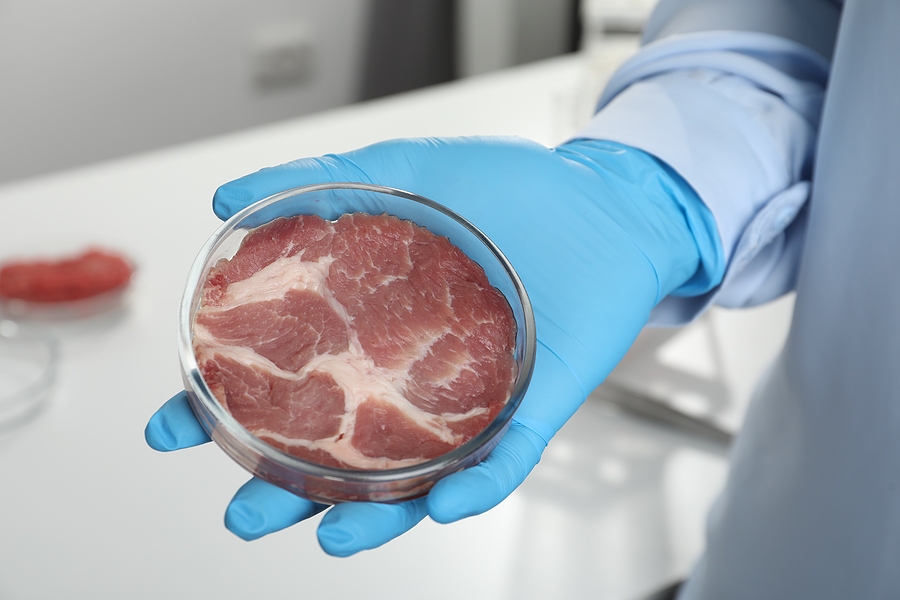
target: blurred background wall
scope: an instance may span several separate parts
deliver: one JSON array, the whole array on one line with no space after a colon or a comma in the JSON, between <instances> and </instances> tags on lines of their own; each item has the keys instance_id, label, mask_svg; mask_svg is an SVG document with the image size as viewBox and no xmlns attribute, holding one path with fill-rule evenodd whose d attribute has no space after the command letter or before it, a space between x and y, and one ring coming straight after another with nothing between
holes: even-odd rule
<instances>
[{"instance_id":1,"label":"blurred background wall","mask_svg":"<svg viewBox=\"0 0 900 600\"><path fill-rule=\"evenodd\" d=\"M29 176L251 126L352 102L357 98L362 42L369 16L369 0L156 0L149 2L110 0L0 0L0 181Z\"/></svg>"},{"instance_id":2,"label":"blurred background wall","mask_svg":"<svg viewBox=\"0 0 900 600\"><path fill-rule=\"evenodd\" d=\"M115 0L0 0L0 183L258 125L462 77L472 76L577 50L586 24L601 32L612 22L596 16L646 5L654 0L246 0L157 0L153 2L123 2Z\"/></svg>"}]
</instances>

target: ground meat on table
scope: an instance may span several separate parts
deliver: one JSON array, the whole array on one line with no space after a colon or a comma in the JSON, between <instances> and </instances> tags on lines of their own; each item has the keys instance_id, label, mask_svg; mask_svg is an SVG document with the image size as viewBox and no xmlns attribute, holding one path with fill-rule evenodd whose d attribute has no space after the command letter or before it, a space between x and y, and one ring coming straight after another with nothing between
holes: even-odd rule
<instances>
[{"instance_id":1,"label":"ground meat on table","mask_svg":"<svg viewBox=\"0 0 900 600\"><path fill-rule=\"evenodd\" d=\"M380 469L411 465L442 455L477 435L498 413L509 398L516 370L514 358L515 322L505 297L490 285L481 267L446 239L396 217L355 213L330 222L312 215L278 219L247 234L234 258L219 261L210 271L194 323L194 346L201 372L216 398L253 434L281 450L310 461L343 468Z\"/></svg>"},{"instance_id":2,"label":"ground meat on table","mask_svg":"<svg viewBox=\"0 0 900 600\"><path fill-rule=\"evenodd\" d=\"M59 303L81 300L125 288L129 282L133 272L131 264L124 258L116 253L99 249L89 249L75 256L53 260L42 259L10 262L0 266L0 298L39 303Z\"/></svg>"}]
</instances>

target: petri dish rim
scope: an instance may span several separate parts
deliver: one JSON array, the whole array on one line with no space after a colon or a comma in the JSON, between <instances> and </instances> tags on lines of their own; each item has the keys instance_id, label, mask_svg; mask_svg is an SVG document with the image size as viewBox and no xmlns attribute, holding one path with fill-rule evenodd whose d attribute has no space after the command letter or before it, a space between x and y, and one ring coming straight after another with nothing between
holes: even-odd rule
<instances>
[{"instance_id":1,"label":"petri dish rim","mask_svg":"<svg viewBox=\"0 0 900 600\"><path fill-rule=\"evenodd\" d=\"M60 359L60 351L57 339L45 333L33 331L10 319L0 318L0 344L32 344L39 348L43 356L38 367L39 373L30 381L10 393L0 396L0 432L10 429L29 420L44 403L55 383L58 375Z\"/></svg>"},{"instance_id":2,"label":"petri dish rim","mask_svg":"<svg viewBox=\"0 0 900 600\"><path fill-rule=\"evenodd\" d=\"M524 396L533 372L536 349L536 337L533 311L526 290L514 268L496 245L476 226L450 209L432 200L407 191L385 186L351 182L336 182L296 187L274 194L239 211L219 227L202 247L189 272L185 292L180 303L178 320L179 354L186 381L197 395L197 399L219 424L224 427L252 451L291 470L310 476L332 481L383 484L424 477L444 471L452 472L453 466L487 444L506 428ZM514 288L523 313L523 339L517 379L507 404L485 429L466 443L443 455L419 464L394 469L372 470L346 469L325 466L298 458L281 451L258 438L240 424L216 399L200 374L191 339L193 315L199 302L199 291L211 266L208 261L229 234L240 228L239 224L273 204L304 194L334 190L351 190L389 195L425 206L458 223L483 245L498 262ZM211 435L210 425L198 415L201 422Z\"/></svg>"}]
</instances>

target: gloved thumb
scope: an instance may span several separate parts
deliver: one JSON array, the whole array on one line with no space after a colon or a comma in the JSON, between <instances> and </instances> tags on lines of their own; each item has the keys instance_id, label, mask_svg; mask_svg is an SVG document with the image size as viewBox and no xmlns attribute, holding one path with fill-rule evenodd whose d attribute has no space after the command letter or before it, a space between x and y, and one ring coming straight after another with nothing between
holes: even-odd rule
<instances>
[{"instance_id":1,"label":"gloved thumb","mask_svg":"<svg viewBox=\"0 0 900 600\"><path fill-rule=\"evenodd\" d=\"M473 467L447 477L438 482L429 493L427 501L428 514L437 522L447 523L485 512L498 504L508 496L522 483L539 461L546 444L583 402L586 395L580 383L566 364L539 342L535 372L525 397L514 417L512 424L498 445L485 460Z\"/></svg>"}]
</instances>

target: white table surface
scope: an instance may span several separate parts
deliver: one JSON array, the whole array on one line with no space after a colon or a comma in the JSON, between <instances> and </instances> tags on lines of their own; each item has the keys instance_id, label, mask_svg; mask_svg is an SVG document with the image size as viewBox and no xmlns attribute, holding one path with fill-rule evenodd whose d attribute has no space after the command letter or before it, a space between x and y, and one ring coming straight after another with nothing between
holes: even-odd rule
<instances>
[{"instance_id":1,"label":"white table surface","mask_svg":"<svg viewBox=\"0 0 900 600\"><path fill-rule=\"evenodd\" d=\"M341 560L323 554L314 536L317 518L255 542L245 543L222 527L223 511L233 492L249 477L213 445L170 454L155 453L145 445L142 432L146 420L162 402L182 388L175 341L176 310L188 268L201 245L218 224L209 207L216 185L262 167L304 156L347 150L385 138L422 135L517 134L548 144L561 142L586 116L597 88L631 48L618 46L595 58L572 56L210 140L0 187L0 257L47 248L63 250L92 242L123 250L140 265L126 311L78 324L56 325L63 357L59 379L46 408L32 422L0 437L0 600L60 598L458 598L515 599L635 598L687 572L702 548L704 514L727 475L726 449L633 417L592 398L555 439L530 479L502 505L486 514L446 527L428 521L383 548ZM737 428L754 380L783 340L790 313L790 299L743 314L715 311L696 325L678 332L648 333L614 377Z\"/></svg>"}]
</instances>

